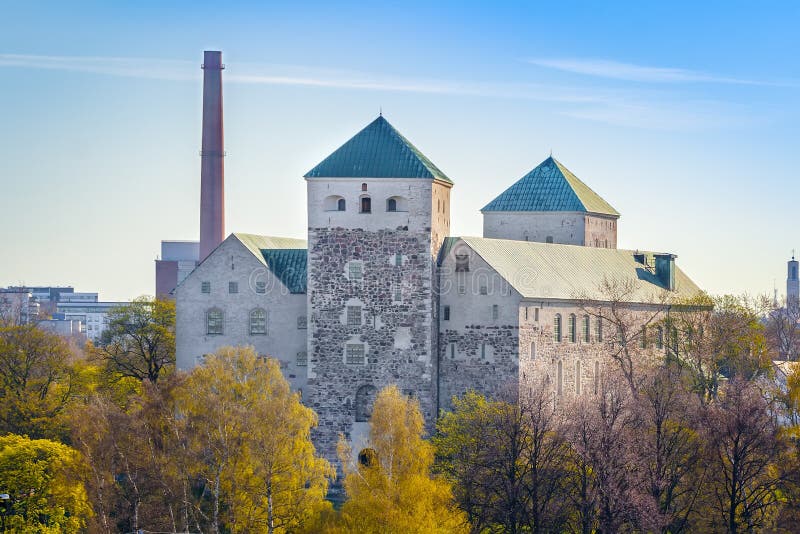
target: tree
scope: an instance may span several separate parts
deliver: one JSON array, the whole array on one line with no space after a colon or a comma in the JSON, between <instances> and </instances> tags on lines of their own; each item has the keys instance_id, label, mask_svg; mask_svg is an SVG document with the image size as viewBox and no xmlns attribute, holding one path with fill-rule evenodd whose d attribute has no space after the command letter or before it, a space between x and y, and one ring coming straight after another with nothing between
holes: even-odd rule
<instances>
[{"instance_id":1,"label":"tree","mask_svg":"<svg viewBox=\"0 0 800 534\"><path fill-rule=\"evenodd\" d=\"M645 488L653 498L664 521L662 531L674 534L691 530L707 468L702 463L697 453L702 441L697 433L699 410L697 398L687 391L680 368L675 363L669 363L655 371L654 375L648 379L635 399L635 409L639 424L635 438L636 446L635 451L640 466Z\"/></svg>"},{"instance_id":2,"label":"tree","mask_svg":"<svg viewBox=\"0 0 800 534\"><path fill-rule=\"evenodd\" d=\"M619 371L633 392L637 390L643 377L642 369L651 367L655 363L648 358L650 345L647 334L648 328L661 320L668 309L671 296L668 291L660 291L643 298L639 293L637 281L628 279L622 280L604 278L597 286L597 295L577 295L581 311L599 321L603 329L607 355L617 364Z\"/></svg>"},{"instance_id":3,"label":"tree","mask_svg":"<svg viewBox=\"0 0 800 534\"><path fill-rule=\"evenodd\" d=\"M767 341L771 353L783 360L797 361L800 351L800 306L793 302L787 301L785 306L781 307L775 305L767 312L765 323Z\"/></svg>"},{"instance_id":4,"label":"tree","mask_svg":"<svg viewBox=\"0 0 800 534\"><path fill-rule=\"evenodd\" d=\"M433 461L433 446L423 439L424 423L417 401L402 395L396 386L390 386L380 391L376 398L370 423L369 447L359 452L356 459L350 444L341 436L338 448L339 457L345 474L344 485L348 498L342 508L341 517L343 528L348 532L377 533L389 532L402 533L446 533L467 531L466 517L457 508L452 496L450 485L444 480L432 477L430 472Z\"/></svg>"},{"instance_id":5,"label":"tree","mask_svg":"<svg viewBox=\"0 0 800 534\"><path fill-rule=\"evenodd\" d=\"M766 526L777 508L781 478L777 464L783 453L783 443L766 401L756 386L738 377L730 382L720 399L708 407L705 423L709 469L708 485L710 496L707 503L713 513L710 519L710 526L730 533L751 532Z\"/></svg>"},{"instance_id":6,"label":"tree","mask_svg":"<svg viewBox=\"0 0 800 534\"><path fill-rule=\"evenodd\" d=\"M453 399L453 411L443 415L437 426L437 434L434 440L437 452L437 468L452 482L455 499L466 513L474 531L501 529L505 532L550 532L559 530L567 519L565 485L567 475L565 457L569 449L559 434L560 422L548 388L538 387L511 401L489 401L475 392L469 392L463 397Z\"/></svg>"},{"instance_id":7,"label":"tree","mask_svg":"<svg viewBox=\"0 0 800 534\"><path fill-rule=\"evenodd\" d=\"M10 501L2 518L4 532L71 533L81 532L92 511L84 488L76 474L82 468L80 455L75 450L56 442L42 439L36 440L13 434L0 437L0 492L8 494Z\"/></svg>"},{"instance_id":8,"label":"tree","mask_svg":"<svg viewBox=\"0 0 800 534\"><path fill-rule=\"evenodd\" d=\"M41 330L32 325L0 327L0 431L29 435L33 437L57 438L65 433L61 416L73 394L76 381L75 371L71 365L72 353L66 342L58 336Z\"/></svg>"},{"instance_id":9,"label":"tree","mask_svg":"<svg viewBox=\"0 0 800 534\"><path fill-rule=\"evenodd\" d=\"M168 299L140 297L129 304L111 310L108 315L109 324L103 334L97 347L92 349L92 355L104 363L108 371L118 377L130 377L140 380L148 380L156 384L159 378L172 371L175 364L175 303Z\"/></svg>"},{"instance_id":10,"label":"tree","mask_svg":"<svg viewBox=\"0 0 800 534\"><path fill-rule=\"evenodd\" d=\"M317 456L310 440L310 430L316 423L316 415L300 403L299 394L291 392L276 360L258 357L252 347L242 348L223 348L211 355L189 375L178 399L178 410L186 419L187 448L195 459L195 474L205 482L205 489L211 496L211 509L208 523L212 532L249 532L254 531L283 532L300 530L329 506L324 500L327 489L327 477L334 474L328 462Z\"/></svg>"}]
</instances>

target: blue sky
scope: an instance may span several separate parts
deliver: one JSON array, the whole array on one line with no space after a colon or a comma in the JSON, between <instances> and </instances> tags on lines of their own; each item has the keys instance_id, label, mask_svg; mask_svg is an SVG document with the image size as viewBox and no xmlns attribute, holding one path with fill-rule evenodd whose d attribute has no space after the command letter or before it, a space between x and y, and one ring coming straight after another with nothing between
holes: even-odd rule
<instances>
[{"instance_id":1,"label":"blue sky","mask_svg":"<svg viewBox=\"0 0 800 534\"><path fill-rule=\"evenodd\" d=\"M552 153L621 212L620 247L674 252L687 273L711 293L771 293L774 281L783 293L786 259L800 241L794 220L799 196L800 2L374 2L370 3L304 2L0 2L5 23L0 34L0 226L3 230L0 284L69 284L107 299L126 299L153 292L154 263L161 239L198 238L202 50L222 49L224 63L227 230L305 237L305 185L301 176L376 116L379 111L454 180L452 226L455 235L481 235L480 207Z\"/></svg>"}]
</instances>

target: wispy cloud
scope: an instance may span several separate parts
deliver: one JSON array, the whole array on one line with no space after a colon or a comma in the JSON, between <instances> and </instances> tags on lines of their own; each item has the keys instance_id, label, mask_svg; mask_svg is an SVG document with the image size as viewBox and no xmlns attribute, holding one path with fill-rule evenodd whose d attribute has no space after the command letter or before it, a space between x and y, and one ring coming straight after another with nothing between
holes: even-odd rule
<instances>
[{"instance_id":1,"label":"wispy cloud","mask_svg":"<svg viewBox=\"0 0 800 534\"><path fill-rule=\"evenodd\" d=\"M777 83L722 76L699 71L678 68L645 66L609 60L593 59L570 59L540 58L526 60L532 64L538 66L566 72L619 80L654 83L714 83L748 85L784 85Z\"/></svg>"},{"instance_id":2,"label":"wispy cloud","mask_svg":"<svg viewBox=\"0 0 800 534\"><path fill-rule=\"evenodd\" d=\"M254 84L363 91L372 91L527 100L543 103L554 113L579 119L638 128L673 130L712 127L717 121L706 105L695 105L686 97L675 98L663 92L547 83L468 82L439 79L421 79L325 68L241 62L226 72L225 83ZM0 68L17 68L67 71L116 76L179 81L200 79L201 73L199 62L148 58L94 57L10 54L0 53ZM568 62L552 60L531 60L538 65L599 76L652 81L698 81L699 74L675 69L651 69L610 62ZM714 110L726 121L724 105L717 105Z\"/></svg>"}]
</instances>

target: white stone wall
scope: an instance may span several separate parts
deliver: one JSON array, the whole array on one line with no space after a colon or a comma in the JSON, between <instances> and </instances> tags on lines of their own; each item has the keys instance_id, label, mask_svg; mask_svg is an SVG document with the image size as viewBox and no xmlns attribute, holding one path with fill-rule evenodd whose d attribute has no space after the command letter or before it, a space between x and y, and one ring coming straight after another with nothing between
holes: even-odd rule
<instances>
[{"instance_id":1,"label":"white stone wall","mask_svg":"<svg viewBox=\"0 0 800 534\"><path fill-rule=\"evenodd\" d=\"M192 272L176 290L176 348L178 369L188 370L197 365L204 354L212 353L222 346L241 346L252 345L259 354L279 359L285 376L294 390L303 389L306 383L306 366L297 366L297 354L306 351L306 329L298 329L298 317L306 317L306 294L290 294L288 289L245 247L232 234L203 262ZM224 328L222 335L206 335L206 311L216 307L224 312ZM263 308L267 313L267 335L251 335L249 329L250 312L256 308ZM266 294L256 293L255 280L266 281ZM238 293L229 294L229 281L238 283ZM210 282L210 294L202 293L202 282Z\"/></svg>"},{"instance_id":2,"label":"white stone wall","mask_svg":"<svg viewBox=\"0 0 800 534\"><path fill-rule=\"evenodd\" d=\"M586 215L584 224L585 228L585 245L591 247L617 249L617 230L618 218L614 217L596 215Z\"/></svg>"},{"instance_id":3,"label":"white stone wall","mask_svg":"<svg viewBox=\"0 0 800 534\"><path fill-rule=\"evenodd\" d=\"M433 181L422 179L390 179L384 178L362 179L335 178L331 179L312 178L307 180L308 210L308 228L357 228L369 231L374 231L407 226L409 231L416 232L431 228L431 200ZM407 201L407 211L387 212L386 200L392 197L401 197ZM346 211L330 210L331 203L325 201L331 197L344 198L346 202ZM360 213L360 198L366 194L371 198L372 208L371 213ZM362 184L367 184L367 191L362 191Z\"/></svg>"},{"instance_id":4,"label":"white stone wall","mask_svg":"<svg viewBox=\"0 0 800 534\"><path fill-rule=\"evenodd\" d=\"M547 242L547 237L552 237L552 243L579 245L585 245L585 213L575 212L483 212L484 228L483 237L515 240L522 241Z\"/></svg>"}]
</instances>

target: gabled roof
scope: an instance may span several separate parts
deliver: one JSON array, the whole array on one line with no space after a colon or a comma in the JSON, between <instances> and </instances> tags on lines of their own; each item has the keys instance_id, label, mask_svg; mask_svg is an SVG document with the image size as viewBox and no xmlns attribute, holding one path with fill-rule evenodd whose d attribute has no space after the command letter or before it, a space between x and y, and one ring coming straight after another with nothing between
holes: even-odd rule
<instances>
[{"instance_id":1,"label":"gabled roof","mask_svg":"<svg viewBox=\"0 0 800 534\"><path fill-rule=\"evenodd\" d=\"M306 293L307 277L307 244L305 240L292 238L277 237L240 233L232 234L238 240L286 286L290 293L299 294Z\"/></svg>"},{"instance_id":2,"label":"gabled roof","mask_svg":"<svg viewBox=\"0 0 800 534\"><path fill-rule=\"evenodd\" d=\"M433 179L451 183L453 182L412 144L404 137L381 115L306 174L304 178L414 178Z\"/></svg>"},{"instance_id":3,"label":"gabled roof","mask_svg":"<svg viewBox=\"0 0 800 534\"><path fill-rule=\"evenodd\" d=\"M650 267L638 262L634 255L645 255L648 265L654 265L652 252L600 248L473 237L452 237L446 239L440 258L444 259L461 241L468 246L513 287L523 298L571 300L581 298L604 300L598 286L605 280L614 281L634 281L634 288L628 302L645 303L653 301L666 289ZM675 278L675 290L669 294L673 298L683 299L695 296L702 290L676 265Z\"/></svg>"},{"instance_id":4,"label":"gabled roof","mask_svg":"<svg viewBox=\"0 0 800 534\"><path fill-rule=\"evenodd\" d=\"M561 211L597 213L619 217L619 213L596 193L554 158L550 156L544 161L484 207L481 212L494 211Z\"/></svg>"}]
</instances>

